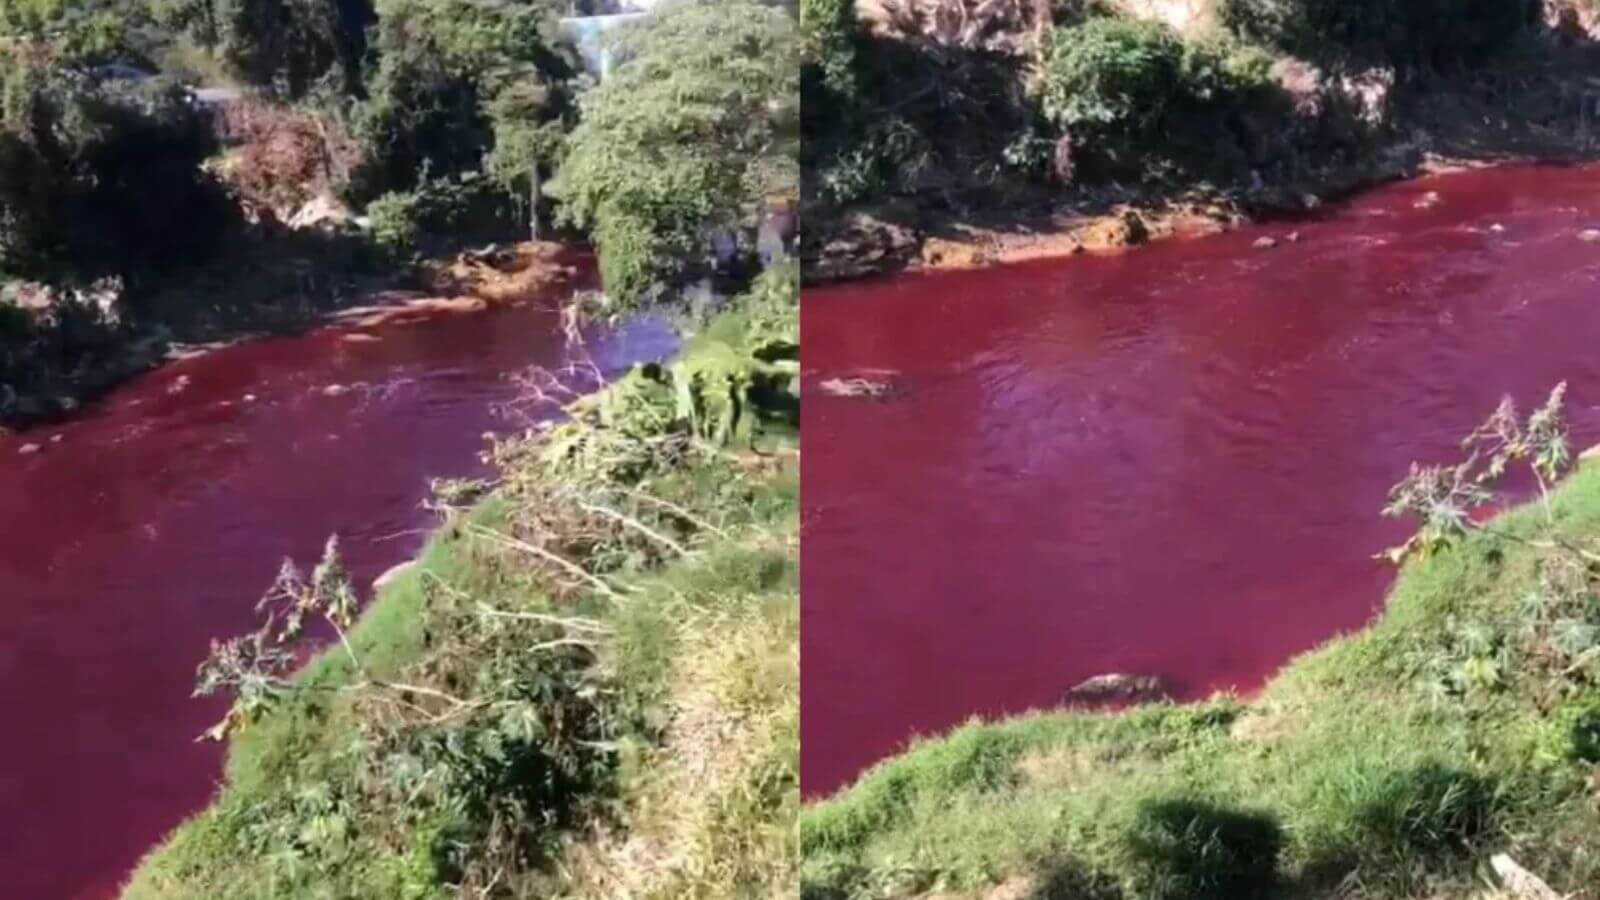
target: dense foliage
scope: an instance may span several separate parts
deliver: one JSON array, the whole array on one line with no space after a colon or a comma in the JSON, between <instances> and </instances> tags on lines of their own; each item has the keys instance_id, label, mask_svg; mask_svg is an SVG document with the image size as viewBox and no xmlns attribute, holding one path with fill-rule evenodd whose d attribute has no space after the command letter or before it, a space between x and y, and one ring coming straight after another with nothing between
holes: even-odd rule
<instances>
[{"instance_id":1,"label":"dense foliage","mask_svg":"<svg viewBox=\"0 0 1600 900\"><path fill-rule=\"evenodd\" d=\"M4 107L0 127L0 271L42 277L62 274L85 279L99 274L136 272L179 262L212 242L223 211L199 165L216 146L208 125L177 87L157 81L132 85L100 83L50 64L14 54L0 78Z\"/></svg>"},{"instance_id":2,"label":"dense foliage","mask_svg":"<svg viewBox=\"0 0 1600 900\"><path fill-rule=\"evenodd\" d=\"M1448 67L1480 62L1532 31L1541 7L1537 0L1414 0L1399 3L1386 0L1227 0L1221 6L1222 21L1237 32L1286 52L1313 59L1342 58L1412 67Z\"/></svg>"},{"instance_id":3,"label":"dense foliage","mask_svg":"<svg viewBox=\"0 0 1600 900\"><path fill-rule=\"evenodd\" d=\"M1216 46L1186 42L1169 28L1156 22L1100 16L1054 32L1045 60L1040 92L1043 112L1073 147L1110 164L1113 171L1160 172L1154 160L1227 172L1246 160L1253 136L1274 112L1275 90L1264 58L1244 51L1228 52Z\"/></svg>"},{"instance_id":4,"label":"dense foliage","mask_svg":"<svg viewBox=\"0 0 1600 900\"><path fill-rule=\"evenodd\" d=\"M567 83L574 75L568 56L555 48L551 34L554 10L542 4L456 0L383 0L372 46L376 62L366 85L366 98L353 109L355 132L369 148L369 158L356 174L351 190L357 200L367 200L389 191L412 191L432 179L451 178L487 167L513 191L523 195L531 166L553 160L561 132L570 125L570 100Z\"/></svg>"},{"instance_id":5,"label":"dense foliage","mask_svg":"<svg viewBox=\"0 0 1600 900\"><path fill-rule=\"evenodd\" d=\"M799 91L794 21L782 10L742 0L670 5L621 36L616 50L625 60L606 81L582 98L580 123L571 135L555 191L564 203L560 214L570 224L594 230L607 292L621 303L639 303L656 286L697 268L714 230L737 231L772 195L792 193L797 182Z\"/></svg>"}]
</instances>

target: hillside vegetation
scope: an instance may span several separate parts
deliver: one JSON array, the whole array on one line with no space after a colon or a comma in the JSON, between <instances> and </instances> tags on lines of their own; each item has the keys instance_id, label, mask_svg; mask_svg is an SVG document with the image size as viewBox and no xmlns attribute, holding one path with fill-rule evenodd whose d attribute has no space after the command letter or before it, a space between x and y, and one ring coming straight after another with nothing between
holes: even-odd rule
<instances>
[{"instance_id":1,"label":"hillside vegetation","mask_svg":"<svg viewBox=\"0 0 1600 900\"><path fill-rule=\"evenodd\" d=\"M333 543L309 574L289 565L265 597L260 631L215 645L200 673L199 692L228 692L236 702L213 734L232 738L225 786L213 806L177 830L140 868L122 895L129 900L193 898L670 897L772 897L796 891L798 790L797 414L791 387L797 363L797 269L789 263L766 273L722 315L697 324L676 362L642 366L601 392L569 402L570 419L497 443L495 484L442 484L443 523L419 561L388 584L359 619ZM300 673L293 650L305 628L331 635L326 651ZM528 399L538 405L562 393L552 375Z\"/></svg>"},{"instance_id":2,"label":"hillside vegetation","mask_svg":"<svg viewBox=\"0 0 1600 900\"><path fill-rule=\"evenodd\" d=\"M1094 0L966 6L941 0L808 0L803 6L804 141L802 158L809 272L820 277L903 263L925 235L963 241L963 230L1036 231L1126 206L1158 223L1179 213L1223 224L1262 211L1302 210L1356 186L1413 172L1429 155L1490 160L1529 155L1568 158L1590 154L1584 81L1600 70L1593 8L1560 0L1436 0L1408 3L1307 0ZM1155 227L1126 232L1114 243L1135 242Z\"/></svg>"},{"instance_id":3,"label":"hillside vegetation","mask_svg":"<svg viewBox=\"0 0 1600 900\"><path fill-rule=\"evenodd\" d=\"M1292 662L1251 702L1223 696L1195 705L1152 705L1119 713L1043 712L995 723L974 722L881 764L835 796L804 810L802 896L813 898L909 896L1185 900L1260 898L1449 898L1534 896L1499 892L1489 871L1490 855L1503 852L1547 882L1558 897L1593 898L1600 895L1600 467L1587 459L1545 498L1479 523L1469 510L1495 499L1494 486L1509 466L1543 487L1568 470L1569 458L1558 393L1523 421L1506 405L1471 440L1475 453L1464 464L1415 468L1393 493L1388 514L1419 518L1419 531L1391 556L1407 560L1378 622L1364 632L1340 638Z\"/></svg>"}]
</instances>

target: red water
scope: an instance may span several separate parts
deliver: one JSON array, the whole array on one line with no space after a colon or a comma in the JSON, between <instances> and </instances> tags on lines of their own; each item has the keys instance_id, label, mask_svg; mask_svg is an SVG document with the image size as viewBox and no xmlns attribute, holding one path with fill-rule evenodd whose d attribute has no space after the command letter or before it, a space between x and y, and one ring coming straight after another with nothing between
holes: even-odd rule
<instances>
[{"instance_id":1,"label":"red water","mask_svg":"<svg viewBox=\"0 0 1600 900\"><path fill-rule=\"evenodd\" d=\"M1392 574L1369 556L1400 538L1405 526L1378 517L1388 489L1414 460L1454 460L1457 441L1490 412L1504 392L1533 405L1560 379L1570 380L1569 409L1580 442L1600 437L1600 244L1580 241L1575 232L1600 225L1600 169L1524 168L1456 174L1382 189L1312 220L1155 245L1117 256L1045 261L978 271L911 275L807 291L802 312L805 351L803 585L803 785L808 796L830 792L919 733L941 732L969 717L1051 707L1082 678L1113 671L1162 675L1181 699L1258 686L1292 656L1371 620ZM817 383L871 369L895 370L896 392L880 400L827 397ZM1270 251L1250 247L1264 233L1285 241ZM1415 206L1427 190L1443 197L1433 209Z\"/></svg>"},{"instance_id":2,"label":"red water","mask_svg":"<svg viewBox=\"0 0 1600 900\"><path fill-rule=\"evenodd\" d=\"M364 329L375 341L351 342L341 330L247 343L166 367L127 385L67 424L0 441L0 896L22 900L83 900L111 897L140 855L211 796L220 770L221 750L192 739L221 715L219 704L189 699L193 674L211 639L251 628L254 602L285 556L312 563L329 533L339 533L354 574L363 582L417 550L430 517L419 508L428 476L478 474L483 432L511 427L494 409L517 391L506 375L534 364L558 367L570 358L548 301L521 307ZM669 354L674 340L665 328L647 323L590 339L589 350L603 371L615 373L630 361ZM31 441L46 449L21 457L17 448ZM351 386L342 396L323 393L330 383ZM169 393L182 375L188 388Z\"/></svg>"}]
</instances>

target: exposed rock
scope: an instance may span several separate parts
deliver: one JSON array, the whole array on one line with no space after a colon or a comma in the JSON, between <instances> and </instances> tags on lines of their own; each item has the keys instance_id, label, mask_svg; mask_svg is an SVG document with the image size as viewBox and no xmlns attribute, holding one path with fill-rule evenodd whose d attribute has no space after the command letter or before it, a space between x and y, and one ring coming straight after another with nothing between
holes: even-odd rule
<instances>
[{"instance_id":1,"label":"exposed rock","mask_svg":"<svg viewBox=\"0 0 1600 900\"><path fill-rule=\"evenodd\" d=\"M350 388L348 386L340 384L331 384L326 386L322 389L322 393L326 396L334 397L343 395L349 392Z\"/></svg>"},{"instance_id":2,"label":"exposed rock","mask_svg":"<svg viewBox=\"0 0 1600 900\"><path fill-rule=\"evenodd\" d=\"M1442 202L1442 196L1436 191L1428 191L1412 204L1415 209L1428 209L1436 207Z\"/></svg>"},{"instance_id":3,"label":"exposed rock","mask_svg":"<svg viewBox=\"0 0 1600 900\"><path fill-rule=\"evenodd\" d=\"M64 436L60 434L54 434L49 439L51 443L55 444L59 444L64 440Z\"/></svg>"},{"instance_id":4,"label":"exposed rock","mask_svg":"<svg viewBox=\"0 0 1600 900\"><path fill-rule=\"evenodd\" d=\"M968 243L940 238L930 238L922 245L921 260L925 266L940 268L975 268L988 262L987 256L980 247Z\"/></svg>"},{"instance_id":5,"label":"exposed rock","mask_svg":"<svg viewBox=\"0 0 1600 900\"><path fill-rule=\"evenodd\" d=\"M34 443L27 443L19 447L17 451L19 455L31 455L40 452L42 449L41 445Z\"/></svg>"},{"instance_id":6,"label":"exposed rock","mask_svg":"<svg viewBox=\"0 0 1600 900\"><path fill-rule=\"evenodd\" d=\"M1122 673L1109 673L1088 678L1066 692L1065 697L1068 701L1122 701L1145 702L1166 698L1165 686L1160 678L1153 676L1134 675Z\"/></svg>"},{"instance_id":7,"label":"exposed rock","mask_svg":"<svg viewBox=\"0 0 1600 900\"><path fill-rule=\"evenodd\" d=\"M350 209L336 198L326 194L321 194L308 201L293 214L287 223L289 228L296 230L316 230L332 232L354 227L354 215Z\"/></svg>"},{"instance_id":8,"label":"exposed rock","mask_svg":"<svg viewBox=\"0 0 1600 900\"><path fill-rule=\"evenodd\" d=\"M189 375L184 374L178 376L167 386L166 393L170 395L174 395L182 392L189 387L191 383L191 379Z\"/></svg>"},{"instance_id":9,"label":"exposed rock","mask_svg":"<svg viewBox=\"0 0 1600 900\"><path fill-rule=\"evenodd\" d=\"M1127 210L1118 215L1105 217L1088 226L1081 234L1083 247L1090 250L1108 250L1143 244L1150 236L1147 224L1135 211Z\"/></svg>"},{"instance_id":10,"label":"exposed rock","mask_svg":"<svg viewBox=\"0 0 1600 900\"><path fill-rule=\"evenodd\" d=\"M242 402L247 403L254 403L257 399L256 395L252 394L246 394L241 397Z\"/></svg>"},{"instance_id":11,"label":"exposed rock","mask_svg":"<svg viewBox=\"0 0 1600 900\"><path fill-rule=\"evenodd\" d=\"M921 235L915 228L856 212L821 235L802 230L803 251L807 279L824 280L849 277L893 268L909 261L921 241Z\"/></svg>"},{"instance_id":12,"label":"exposed rock","mask_svg":"<svg viewBox=\"0 0 1600 900\"><path fill-rule=\"evenodd\" d=\"M1488 228L1489 231L1493 233L1502 233L1506 230L1504 225L1500 223L1493 223Z\"/></svg>"},{"instance_id":13,"label":"exposed rock","mask_svg":"<svg viewBox=\"0 0 1600 900\"><path fill-rule=\"evenodd\" d=\"M1251 246L1255 249L1270 249L1278 246L1278 240L1270 236L1263 236L1253 241Z\"/></svg>"},{"instance_id":14,"label":"exposed rock","mask_svg":"<svg viewBox=\"0 0 1600 900\"><path fill-rule=\"evenodd\" d=\"M1600 229L1584 229L1578 233L1577 237L1582 241L1591 243L1600 242Z\"/></svg>"}]
</instances>

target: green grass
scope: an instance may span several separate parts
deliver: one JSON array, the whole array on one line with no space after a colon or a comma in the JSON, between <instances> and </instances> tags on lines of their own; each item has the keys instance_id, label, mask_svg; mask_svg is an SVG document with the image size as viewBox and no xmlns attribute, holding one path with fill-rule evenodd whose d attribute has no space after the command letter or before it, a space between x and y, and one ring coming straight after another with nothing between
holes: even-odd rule
<instances>
[{"instance_id":1,"label":"green grass","mask_svg":"<svg viewBox=\"0 0 1600 900\"><path fill-rule=\"evenodd\" d=\"M233 735L221 795L147 856L123 891L124 900L273 900L277 898L610 897L746 897L796 893L798 877L798 447L793 429L767 421L750 444L721 448L694 437L692 420L661 414L674 392L643 389L643 371L574 408L575 418L552 437L510 440L496 448L502 480L485 501L449 516L411 569L384 587L348 635L359 667L336 645L311 662L277 704ZM414 692L371 689L373 681L419 685L469 701L451 708ZM506 541L505 536L552 550L588 573L584 578ZM710 329L741 347L746 318ZM585 505L608 507L632 523L592 513ZM628 499L631 490L656 498L649 504Z\"/></svg>"},{"instance_id":2,"label":"green grass","mask_svg":"<svg viewBox=\"0 0 1600 900\"><path fill-rule=\"evenodd\" d=\"M1488 854L1503 850L1574 898L1600 897L1600 818L1592 785L1600 695L1592 685L1552 700L1525 678L1467 696L1444 696L1429 687L1430 666L1451 647L1461 623L1484 621L1511 627L1534 580L1537 550L1481 533L1447 551L1405 566L1378 621L1366 631L1332 641L1289 664L1251 703L1224 696L1191 706L1155 705L1117 714L1044 712L993 723L974 722L877 766L848 788L802 812L802 894L808 898L905 896L940 890L976 896L1059 898L1478 897ZM1568 538L1600 537L1600 465L1589 463L1573 474L1553 498L1556 530ZM1501 518L1497 527L1526 537L1537 531L1541 511L1524 507Z\"/></svg>"}]
</instances>

